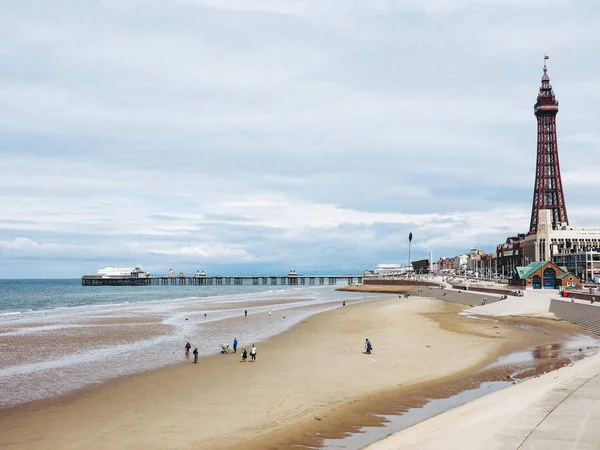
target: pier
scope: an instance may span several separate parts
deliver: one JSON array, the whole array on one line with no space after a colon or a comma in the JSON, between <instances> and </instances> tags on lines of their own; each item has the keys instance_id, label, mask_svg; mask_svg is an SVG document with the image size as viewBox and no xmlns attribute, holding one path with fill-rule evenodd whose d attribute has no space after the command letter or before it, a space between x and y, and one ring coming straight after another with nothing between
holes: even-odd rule
<instances>
[{"instance_id":1,"label":"pier","mask_svg":"<svg viewBox=\"0 0 600 450\"><path fill-rule=\"evenodd\" d=\"M362 283L362 275L349 274L351 275L278 275L261 276L249 275L227 276L160 276L138 277L133 276L127 277L105 277L98 275L86 275L82 277L82 286L261 286L291 286L295 285L302 286L312 286L335 285L342 281L349 285Z\"/></svg>"}]
</instances>

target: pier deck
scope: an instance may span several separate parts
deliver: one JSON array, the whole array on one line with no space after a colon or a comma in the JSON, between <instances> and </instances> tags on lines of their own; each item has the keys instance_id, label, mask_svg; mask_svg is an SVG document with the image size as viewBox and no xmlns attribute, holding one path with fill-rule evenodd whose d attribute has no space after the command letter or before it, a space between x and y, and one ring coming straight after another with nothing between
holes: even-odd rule
<instances>
[{"instance_id":1,"label":"pier deck","mask_svg":"<svg viewBox=\"0 0 600 450\"><path fill-rule=\"evenodd\" d=\"M179 276L175 277L161 276L139 277L103 277L99 275L84 275L82 279L82 286L170 286L174 285L181 286L220 286L243 285L250 286L269 285L276 286L299 285L337 285L339 280L345 282L349 285L362 282L362 275L287 275L283 276L279 275L259 276L249 275L227 276Z\"/></svg>"}]
</instances>

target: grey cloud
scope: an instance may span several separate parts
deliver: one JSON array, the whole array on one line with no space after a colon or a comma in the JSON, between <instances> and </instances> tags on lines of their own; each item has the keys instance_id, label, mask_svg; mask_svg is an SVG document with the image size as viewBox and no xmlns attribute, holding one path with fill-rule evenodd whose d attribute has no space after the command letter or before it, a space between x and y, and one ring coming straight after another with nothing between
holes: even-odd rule
<instances>
[{"instance_id":1,"label":"grey cloud","mask_svg":"<svg viewBox=\"0 0 600 450\"><path fill-rule=\"evenodd\" d=\"M50 3L26 1L5 5L0 20L0 103L0 156L4 159L0 184L0 242L14 243L0 266L3 274L54 274L50 260L73 276L119 261L133 261L156 270L183 260L191 269L211 255L210 267L246 270L273 270L369 267L384 260L403 262L408 231L416 231L415 257L426 256L428 248L439 254L455 254L475 244L491 249L508 235L527 228L535 161L535 120L532 109L541 76L541 56L550 53L549 71L561 108L558 120L562 170L570 218L580 223L598 220L588 206L596 202L594 190L600 165L594 162L599 135L594 118L600 102L594 46L600 37L596 25L600 12L595 2L480 0L373 1L343 0L283 2L249 0L225 2L209 0L72 2L61 0ZM15 238L34 242L19 253ZM214 245L210 254L203 246Z\"/></svg>"}]
</instances>

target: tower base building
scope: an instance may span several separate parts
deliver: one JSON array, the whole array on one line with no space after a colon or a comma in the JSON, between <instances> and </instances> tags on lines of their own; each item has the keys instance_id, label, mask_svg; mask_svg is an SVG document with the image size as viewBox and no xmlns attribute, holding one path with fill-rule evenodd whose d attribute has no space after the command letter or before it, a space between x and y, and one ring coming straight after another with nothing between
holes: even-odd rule
<instances>
[{"instance_id":1,"label":"tower base building","mask_svg":"<svg viewBox=\"0 0 600 450\"><path fill-rule=\"evenodd\" d=\"M573 258L568 258L569 255L582 254L586 254L586 252L596 252L600 251L600 227L580 227L565 225L555 228L552 225L552 211L548 210L540 210L538 227L538 231L534 234L530 234L525 237L524 250L524 260L531 261L551 261L562 264ZM592 272L577 271L583 281L591 281Z\"/></svg>"}]
</instances>

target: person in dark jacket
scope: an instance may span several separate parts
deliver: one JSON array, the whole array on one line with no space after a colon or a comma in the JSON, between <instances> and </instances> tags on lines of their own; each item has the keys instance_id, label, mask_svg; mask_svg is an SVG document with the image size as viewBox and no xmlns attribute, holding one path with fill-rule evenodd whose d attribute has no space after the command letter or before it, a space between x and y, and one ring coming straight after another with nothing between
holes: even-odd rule
<instances>
[{"instance_id":1,"label":"person in dark jacket","mask_svg":"<svg viewBox=\"0 0 600 450\"><path fill-rule=\"evenodd\" d=\"M194 363L197 364L198 360L198 349L196 348L195 347L193 351L194 359Z\"/></svg>"}]
</instances>

